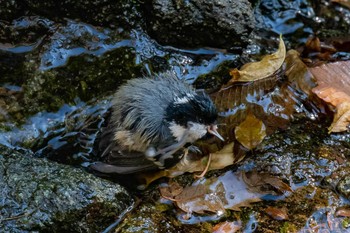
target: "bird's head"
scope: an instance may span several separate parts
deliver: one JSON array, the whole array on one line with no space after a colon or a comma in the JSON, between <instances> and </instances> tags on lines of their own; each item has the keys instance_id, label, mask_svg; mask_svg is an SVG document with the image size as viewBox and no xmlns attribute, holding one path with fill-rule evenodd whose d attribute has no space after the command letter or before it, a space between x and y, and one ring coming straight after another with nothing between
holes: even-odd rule
<instances>
[{"instance_id":1,"label":"bird's head","mask_svg":"<svg viewBox=\"0 0 350 233\"><path fill-rule=\"evenodd\" d=\"M218 115L214 104L208 95L204 93L193 92L184 94L183 96L176 96L173 102L170 103L166 110L166 121L169 122L169 128L173 136L179 141L185 140L187 142L192 143L206 135L208 133L213 135L217 137L222 140L224 140L222 136L217 132L217 125L216 123Z\"/></svg>"}]
</instances>

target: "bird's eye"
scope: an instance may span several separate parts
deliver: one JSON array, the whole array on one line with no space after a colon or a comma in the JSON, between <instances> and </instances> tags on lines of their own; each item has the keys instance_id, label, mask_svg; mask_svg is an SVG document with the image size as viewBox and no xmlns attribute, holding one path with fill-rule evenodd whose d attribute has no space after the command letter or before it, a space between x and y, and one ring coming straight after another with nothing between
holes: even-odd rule
<instances>
[{"instance_id":1,"label":"bird's eye","mask_svg":"<svg viewBox=\"0 0 350 233\"><path fill-rule=\"evenodd\" d=\"M194 126L194 123L192 122L188 122L187 125L188 129L189 128Z\"/></svg>"}]
</instances>

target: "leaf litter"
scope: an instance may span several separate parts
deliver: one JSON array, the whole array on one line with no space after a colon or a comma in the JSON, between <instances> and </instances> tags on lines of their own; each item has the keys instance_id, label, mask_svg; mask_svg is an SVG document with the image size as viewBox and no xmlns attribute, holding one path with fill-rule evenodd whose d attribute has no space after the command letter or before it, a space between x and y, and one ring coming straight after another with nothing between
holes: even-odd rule
<instances>
[{"instance_id":1,"label":"leaf litter","mask_svg":"<svg viewBox=\"0 0 350 233\"><path fill-rule=\"evenodd\" d=\"M193 160L189 157L185 156L183 160L173 168L160 172L155 176L148 177L148 183L162 176L174 177L185 172L202 172L206 167L210 170L221 169L234 163L238 160L233 152L237 142L251 150L259 145L265 136L273 132L275 128L283 128L291 119L297 105L310 104L309 108L303 111L311 111L314 115L325 112L321 100L325 102L336 110L330 132L336 132L347 129L349 123L350 91L349 81L350 67L348 62L324 65L320 67L308 68L301 58L298 52L294 50L285 51L285 47L281 38L279 50L273 56L267 55L277 60L272 69L263 70L259 76L252 78L255 65L244 66L243 72L236 76L217 93L213 95L213 99L219 110L227 127L223 129L230 139L229 143L216 152L211 153L211 159L208 163L209 157L205 156L199 160ZM240 211L240 207L249 207L252 203L261 201L266 194L278 195L292 192L291 187L278 177L268 174L253 172L234 172L230 171L217 178L202 179L187 187L182 187L176 183L169 183L167 187L160 187L161 196L170 200L182 211L187 213L186 217L190 217L193 213L201 214L213 213L221 216L228 210ZM264 211L275 220L288 220L287 210L268 206ZM274 104L281 109L271 114L269 109L262 105L263 111L259 110L259 103L271 97L268 107ZM319 50L319 41L310 41L309 47L315 50ZM216 225L217 229L231 228L230 222ZM245 72L251 68L252 73L247 76ZM236 223L233 223L232 232L236 231ZM266 67L270 63L263 59ZM241 133L249 131L248 136ZM285 80L280 81L283 75ZM242 85L241 82L250 82Z\"/></svg>"},{"instance_id":2,"label":"leaf litter","mask_svg":"<svg viewBox=\"0 0 350 233\"><path fill-rule=\"evenodd\" d=\"M278 195L293 191L292 190L289 185L285 183L280 179L269 174L263 173L259 173L254 171L250 172L234 172L230 171L219 177L213 177L208 179L198 180L191 185L186 187L181 187L177 182L171 182L166 186L160 187L161 196L166 199L173 201L177 207L187 214L186 219L194 213L199 214L213 213L219 216L223 215L226 210L240 211L240 207L249 207L251 203L260 202L265 194Z\"/></svg>"}]
</instances>

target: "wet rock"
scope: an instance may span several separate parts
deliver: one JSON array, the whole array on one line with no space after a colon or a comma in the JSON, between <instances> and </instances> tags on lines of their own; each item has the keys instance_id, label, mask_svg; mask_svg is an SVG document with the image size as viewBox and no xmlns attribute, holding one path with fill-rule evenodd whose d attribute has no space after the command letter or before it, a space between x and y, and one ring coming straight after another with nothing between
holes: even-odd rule
<instances>
[{"instance_id":1,"label":"wet rock","mask_svg":"<svg viewBox=\"0 0 350 233\"><path fill-rule=\"evenodd\" d=\"M25 11L24 9L24 5L22 1L5 0L0 2L0 11L1 19L4 20L12 19L18 16L19 15L23 15Z\"/></svg>"},{"instance_id":2,"label":"wet rock","mask_svg":"<svg viewBox=\"0 0 350 233\"><path fill-rule=\"evenodd\" d=\"M152 0L145 3L145 14L150 35L162 44L169 44L182 47L190 47L205 46L229 49L238 46L242 46L247 44L248 37L254 26L255 22L251 6L249 2L244 0L238 1L229 0L213 1L196 0L190 1L180 1Z\"/></svg>"},{"instance_id":3,"label":"wet rock","mask_svg":"<svg viewBox=\"0 0 350 233\"><path fill-rule=\"evenodd\" d=\"M36 159L27 154L23 154L9 149L0 148L2 152L0 158L0 228L2 232L31 232L35 231L66 232L100 232L114 222L118 215L132 203L132 200L127 192L121 186L97 178L78 169L49 162L43 159Z\"/></svg>"},{"instance_id":4,"label":"wet rock","mask_svg":"<svg viewBox=\"0 0 350 233\"><path fill-rule=\"evenodd\" d=\"M126 26L128 27L134 24L135 20L140 17L137 8L137 1L127 0L118 1L118 3L106 0L101 1L91 0L87 1L83 0L75 1L75 0L53 1L55 0L41 1L37 0L31 1L14 1L6 0L0 2L0 14L3 20L11 21L22 16L27 16L40 15L48 18L52 20L62 21L63 18L76 19L88 23L101 26L102 25L112 27Z\"/></svg>"},{"instance_id":5,"label":"wet rock","mask_svg":"<svg viewBox=\"0 0 350 233\"><path fill-rule=\"evenodd\" d=\"M211 232L210 224L206 223L188 224L181 224L179 220L175 218L175 214L171 209L171 205L161 204L154 206L147 204L143 204L135 211L123 222L124 224L119 228L119 232L125 233L142 232L165 232L169 233L174 232L187 232L194 233L207 232Z\"/></svg>"},{"instance_id":6,"label":"wet rock","mask_svg":"<svg viewBox=\"0 0 350 233\"><path fill-rule=\"evenodd\" d=\"M346 198L350 199L350 177L348 176L345 177L339 182L337 186L337 189L341 195L345 196Z\"/></svg>"}]
</instances>

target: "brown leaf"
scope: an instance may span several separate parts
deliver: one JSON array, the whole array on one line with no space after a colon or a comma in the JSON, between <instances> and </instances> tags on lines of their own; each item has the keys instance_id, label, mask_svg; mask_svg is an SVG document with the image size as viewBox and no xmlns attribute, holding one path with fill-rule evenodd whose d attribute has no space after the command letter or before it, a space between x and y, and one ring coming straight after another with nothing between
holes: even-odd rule
<instances>
[{"instance_id":1,"label":"brown leaf","mask_svg":"<svg viewBox=\"0 0 350 233\"><path fill-rule=\"evenodd\" d=\"M311 90L316 86L316 83L314 78L308 68L300 58L299 53L295 50L289 50L287 53L286 60L285 60L288 68L286 71L286 75L288 79L288 80L297 90L301 90L306 94L307 94L309 97L312 92Z\"/></svg>"},{"instance_id":2,"label":"brown leaf","mask_svg":"<svg viewBox=\"0 0 350 233\"><path fill-rule=\"evenodd\" d=\"M248 114L246 118L240 125L235 128L235 135L237 140L245 147L250 150L254 149L256 146L260 144L265 137L266 135L266 128L262 121L258 119L253 115L252 114Z\"/></svg>"},{"instance_id":3,"label":"brown leaf","mask_svg":"<svg viewBox=\"0 0 350 233\"><path fill-rule=\"evenodd\" d=\"M332 0L330 1L338 3L348 8L349 10L350 8L350 0Z\"/></svg>"},{"instance_id":4,"label":"brown leaf","mask_svg":"<svg viewBox=\"0 0 350 233\"><path fill-rule=\"evenodd\" d=\"M321 50L321 43L318 37L313 37L315 36L311 37L307 40L307 41L305 45L306 49L310 51L311 51L315 52L313 51L320 52Z\"/></svg>"},{"instance_id":5,"label":"brown leaf","mask_svg":"<svg viewBox=\"0 0 350 233\"><path fill-rule=\"evenodd\" d=\"M205 195L207 191L207 188L202 184L197 184L199 185L185 187L176 197L176 201L182 201L182 202L197 198L197 197L201 197Z\"/></svg>"},{"instance_id":6,"label":"brown leaf","mask_svg":"<svg viewBox=\"0 0 350 233\"><path fill-rule=\"evenodd\" d=\"M203 214L206 212L211 212L215 213L220 214L224 213L225 209L222 201L218 195L212 195L212 192L207 189L203 184L197 184L199 185L185 187L181 193L175 197L174 201L175 201L177 206L182 210L187 213L194 213Z\"/></svg>"},{"instance_id":7,"label":"brown leaf","mask_svg":"<svg viewBox=\"0 0 350 233\"><path fill-rule=\"evenodd\" d=\"M341 217L350 217L350 208L348 207L341 207L336 211L335 215Z\"/></svg>"},{"instance_id":8,"label":"brown leaf","mask_svg":"<svg viewBox=\"0 0 350 233\"><path fill-rule=\"evenodd\" d=\"M286 50L284 42L280 34L280 41L278 50L274 53L269 55L264 56L262 60L257 62L248 63L243 66L240 70L236 69L231 70L229 74L233 77L228 83L241 82L245 82L254 81L270 77L274 74L280 69L283 64L286 54Z\"/></svg>"},{"instance_id":9,"label":"brown leaf","mask_svg":"<svg viewBox=\"0 0 350 233\"><path fill-rule=\"evenodd\" d=\"M266 213L274 219L277 220L284 220L288 219L288 215L286 210L284 209L282 209L274 207L267 207L265 210Z\"/></svg>"},{"instance_id":10,"label":"brown leaf","mask_svg":"<svg viewBox=\"0 0 350 233\"><path fill-rule=\"evenodd\" d=\"M166 198L167 199L173 199L177 196L183 191L183 187L181 186L176 182L169 182L168 186L164 187L160 187L159 189L162 197Z\"/></svg>"},{"instance_id":11,"label":"brown leaf","mask_svg":"<svg viewBox=\"0 0 350 233\"><path fill-rule=\"evenodd\" d=\"M329 128L329 132L341 132L346 131L350 122L350 102L346 102L342 103L337 106L337 110L332 123L330 127Z\"/></svg>"},{"instance_id":12,"label":"brown leaf","mask_svg":"<svg viewBox=\"0 0 350 233\"><path fill-rule=\"evenodd\" d=\"M230 171L219 177L213 177L205 181L203 185L204 180L201 180L201 184L197 182L191 186L183 188L182 192L175 196L173 191L164 189L160 189L162 196L170 200L175 202L176 206L186 213L190 214L194 213L203 214L206 212L211 212L220 215L224 213L226 209L240 211L240 207L249 207L251 203L257 202L261 201L260 197L264 195L261 193L255 193L251 192L242 178L242 174L240 172L234 173ZM175 190L179 190L176 185ZM170 199L166 197L170 195Z\"/></svg>"},{"instance_id":13,"label":"brown leaf","mask_svg":"<svg viewBox=\"0 0 350 233\"><path fill-rule=\"evenodd\" d=\"M208 162L209 156L204 156L202 159L193 161L188 156L184 156L182 160L177 164L175 166L165 170L157 171L159 172L143 173L142 178L146 186L147 186L154 181L162 177L175 177L183 174L187 172L193 173L194 172L202 172L205 168ZM233 164L240 161L244 157L241 155L237 159L233 153L233 148L234 144L233 142L226 145L220 151L211 154L211 160L210 165L208 170L216 170L224 168Z\"/></svg>"},{"instance_id":14,"label":"brown leaf","mask_svg":"<svg viewBox=\"0 0 350 233\"><path fill-rule=\"evenodd\" d=\"M216 213L220 215L224 213L225 209L223 204L221 200L217 196L208 194L206 194L202 197L200 197L193 199L192 199L185 201L177 201L176 204L180 209L187 213L193 213L204 214L205 212L209 212Z\"/></svg>"},{"instance_id":15,"label":"brown leaf","mask_svg":"<svg viewBox=\"0 0 350 233\"><path fill-rule=\"evenodd\" d=\"M332 124L329 128L329 132L338 132L345 131L350 122L350 67L350 61L345 61L341 62L337 62L324 65L318 67L310 68L310 70L316 79L318 86L312 89L313 92L330 106L336 109L336 114L333 120Z\"/></svg>"},{"instance_id":16,"label":"brown leaf","mask_svg":"<svg viewBox=\"0 0 350 233\"><path fill-rule=\"evenodd\" d=\"M249 186L250 190L257 192L268 192L268 190L264 189L263 191L263 186L270 185L282 192L286 192L287 191L291 192L293 191L289 185L285 183L279 178L267 173L259 173L255 171L250 172L242 173L242 177L245 183Z\"/></svg>"},{"instance_id":17,"label":"brown leaf","mask_svg":"<svg viewBox=\"0 0 350 233\"><path fill-rule=\"evenodd\" d=\"M239 220L239 222L230 222L227 221L216 224L213 228L213 233L234 233L238 231L242 228L242 224Z\"/></svg>"}]
</instances>

